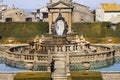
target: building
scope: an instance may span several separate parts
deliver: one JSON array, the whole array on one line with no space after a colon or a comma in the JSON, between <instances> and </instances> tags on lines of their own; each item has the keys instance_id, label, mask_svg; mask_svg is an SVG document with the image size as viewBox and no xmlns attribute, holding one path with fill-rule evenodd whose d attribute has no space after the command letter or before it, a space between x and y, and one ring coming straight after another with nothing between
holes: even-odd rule
<instances>
[{"instance_id":1,"label":"building","mask_svg":"<svg viewBox=\"0 0 120 80\"><path fill-rule=\"evenodd\" d=\"M93 22L94 20L94 16L89 9L90 8L86 6L81 4L72 2L72 0L50 0L50 4L49 2L48 5L45 7L36 9L36 10L31 13L34 15L34 16L37 22L38 21L49 21L49 33L51 33L51 26L53 21L54 23L59 13L63 14L62 15L65 19L68 24L68 32L69 32L73 31L71 29L72 24L71 26L72 21L73 22Z\"/></svg>"},{"instance_id":2,"label":"building","mask_svg":"<svg viewBox=\"0 0 120 80\"><path fill-rule=\"evenodd\" d=\"M96 12L96 21L98 21L103 22L101 21L108 22L116 23L120 22L120 4L112 3L102 3L104 4L100 4L98 8L97 8L95 12Z\"/></svg>"},{"instance_id":3,"label":"building","mask_svg":"<svg viewBox=\"0 0 120 80\"><path fill-rule=\"evenodd\" d=\"M33 19L34 17L29 13L28 13L25 11L21 9L16 8L14 7L12 8L6 5L1 5L0 8L0 21L3 22L30 22L35 21Z\"/></svg>"},{"instance_id":4,"label":"building","mask_svg":"<svg viewBox=\"0 0 120 80\"><path fill-rule=\"evenodd\" d=\"M72 3L72 4L74 7L73 11L72 20L74 22L93 22L94 20L94 16L89 9L90 8L86 6L78 3Z\"/></svg>"},{"instance_id":5,"label":"building","mask_svg":"<svg viewBox=\"0 0 120 80\"><path fill-rule=\"evenodd\" d=\"M65 3L66 4L71 4L73 6L72 17L72 22L93 22L94 20L94 16L91 12L89 8L89 7L86 6L78 3L72 2L72 0L50 0L50 4L49 2L48 5L58 3L60 1ZM42 21L48 21L47 17L48 19L48 15L47 15L49 11L48 12L47 7L42 7L44 8L39 8L33 11L32 13L36 18L38 22L39 20Z\"/></svg>"},{"instance_id":6,"label":"building","mask_svg":"<svg viewBox=\"0 0 120 80\"><path fill-rule=\"evenodd\" d=\"M43 8L38 8L36 9L31 13L34 17L37 22L41 21L46 22L48 21L48 8L46 7L41 7Z\"/></svg>"}]
</instances>

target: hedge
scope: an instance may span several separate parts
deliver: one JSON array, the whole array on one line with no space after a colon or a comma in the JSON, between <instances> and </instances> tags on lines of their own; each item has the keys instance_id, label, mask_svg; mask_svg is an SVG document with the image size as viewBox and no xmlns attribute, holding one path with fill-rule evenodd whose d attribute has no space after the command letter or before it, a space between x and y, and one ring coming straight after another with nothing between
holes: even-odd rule
<instances>
[{"instance_id":1,"label":"hedge","mask_svg":"<svg viewBox=\"0 0 120 80\"><path fill-rule=\"evenodd\" d=\"M113 37L120 37L120 23L118 24L117 25L116 31L115 29L114 31L111 27L110 29L110 23L108 22L92 22L94 23L84 22L81 23L79 22L75 23L73 23L73 27L72 28L74 32L77 32L77 34L82 35L83 35L88 38L90 37L91 38L98 38Z\"/></svg>"},{"instance_id":2,"label":"hedge","mask_svg":"<svg viewBox=\"0 0 120 80\"><path fill-rule=\"evenodd\" d=\"M49 72L20 72L22 73L17 73L14 78L14 80L51 80L51 76Z\"/></svg>"},{"instance_id":3,"label":"hedge","mask_svg":"<svg viewBox=\"0 0 120 80\"><path fill-rule=\"evenodd\" d=\"M8 22L10 23L4 22L6 23L0 23L0 35L2 39L5 39L11 37L15 38L17 41L25 42L26 41L29 39L30 39L36 36L37 35L41 36L42 35L48 33L48 23L46 22Z\"/></svg>"},{"instance_id":4,"label":"hedge","mask_svg":"<svg viewBox=\"0 0 120 80\"><path fill-rule=\"evenodd\" d=\"M77 33L79 36L83 35L89 42L94 43L120 43L120 23L117 24L116 30L113 30L110 26L111 23L109 22L76 22L78 23L74 23L73 22L72 27L73 32ZM112 40L113 41L109 42L110 38Z\"/></svg>"},{"instance_id":5,"label":"hedge","mask_svg":"<svg viewBox=\"0 0 120 80\"><path fill-rule=\"evenodd\" d=\"M51 80L51 73L49 72L22 72L20 73L16 73L15 78L14 76L14 80ZM71 75L67 77L69 78L66 80L103 80L102 77L101 73L99 72L89 72L83 71L85 72L71 72Z\"/></svg>"},{"instance_id":6,"label":"hedge","mask_svg":"<svg viewBox=\"0 0 120 80\"><path fill-rule=\"evenodd\" d=\"M102 77L101 73L99 72L71 72L71 76L72 80L103 80Z\"/></svg>"},{"instance_id":7,"label":"hedge","mask_svg":"<svg viewBox=\"0 0 120 80\"><path fill-rule=\"evenodd\" d=\"M8 22L2 23L1 21L0 26L0 42L2 42L7 43L5 42L4 41L11 37L15 39L15 41L26 43L27 41L27 43L33 41L33 37L34 39L36 35L40 35L38 36L44 35L49 32L49 27L48 22L10 22L6 23ZM74 35L72 34L68 34L72 36L72 37L76 35L75 34L82 35L89 40L91 41L89 42L98 43L106 43L106 41L103 41L108 39L111 38L114 40L113 43L120 43L120 23L117 24L117 26L116 30L114 30L109 26L110 22L77 22L72 24L72 31L75 32ZM50 36L49 34L46 36Z\"/></svg>"}]
</instances>

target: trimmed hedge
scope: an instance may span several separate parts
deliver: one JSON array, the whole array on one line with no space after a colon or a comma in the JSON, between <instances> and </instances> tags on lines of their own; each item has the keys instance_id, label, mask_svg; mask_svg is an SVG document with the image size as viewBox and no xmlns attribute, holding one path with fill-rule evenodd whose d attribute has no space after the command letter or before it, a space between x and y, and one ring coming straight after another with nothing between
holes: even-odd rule
<instances>
[{"instance_id":1,"label":"trimmed hedge","mask_svg":"<svg viewBox=\"0 0 120 80\"><path fill-rule=\"evenodd\" d=\"M33 37L34 39L36 35L40 35L39 36L46 34L47 32L48 34L49 28L48 22L10 22L6 23L8 22L2 23L1 21L0 26L0 42L7 43L5 40L7 40L9 38L14 38L16 42L26 43L27 41L27 43L33 41ZM73 23L72 26L72 30L76 33L72 34L68 34L71 36L75 36L75 34L78 34L80 37L80 35L84 35L88 40L89 41L90 39L90 42L95 43L107 43L107 42L103 40L106 40L112 37L113 41L114 39L113 43L120 43L120 23L117 24L117 26L116 30L112 30L114 29L110 28L109 24L111 23L107 22L92 22L94 23L88 22L76 22L78 23ZM50 36L49 34L46 36Z\"/></svg>"},{"instance_id":2,"label":"trimmed hedge","mask_svg":"<svg viewBox=\"0 0 120 80\"><path fill-rule=\"evenodd\" d=\"M101 73L99 72L71 72L71 76L72 80L103 80L102 77Z\"/></svg>"},{"instance_id":3,"label":"trimmed hedge","mask_svg":"<svg viewBox=\"0 0 120 80\"><path fill-rule=\"evenodd\" d=\"M51 80L51 76L49 72L23 72L21 73L17 73L14 78L14 80Z\"/></svg>"},{"instance_id":4,"label":"trimmed hedge","mask_svg":"<svg viewBox=\"0 0 120 80\"><path fill-rule=\"evenodd\" d=\"M117 26L116 30L113 30L110 26L110 22L92 22L94 23L88 22L80 22L82 23L78 22L77 23L73 23L72 26L72 30L79 35L79 36L84 35L85 38L88 38L86 39L92 43L120 43L120 23L117 24ZM110 38L112 40L113 41L109 42Z\"/></svg>"},{"instance_id":5,"label":"trimmed hedge","mask_svg":"<svg viewBox=\"0 0 120 80\"><path fill-rule=\"evenodd\" d=\"M108 22L92 22L94 23L85 22L79 23L81 22L76 22L78 23L73 23L73 27L72 28L74 32L77 32L77 34L82 35L83 35L88 38L98 38L113 37L120 37L120 23L118 24L116 30L113 30L112 27L111 29L109 25L111 24Z\"/></svg>"},{"instance_id":6,"label":"trimmed hedge","mask_svg":"<svg viewBox=\"0 0 120 80\"><path fill-rule=\"evenodd\" d=\"M4 22L6 23L0 23L0 37L1 35L2 39L5 39L11 37L15 38L16 41L25 42L30 39L35 37L37 35L41 36L42 35L48 33L48 31L49 27L47 22L8 22L10 23Z\"/></svg>"}]
</instances>

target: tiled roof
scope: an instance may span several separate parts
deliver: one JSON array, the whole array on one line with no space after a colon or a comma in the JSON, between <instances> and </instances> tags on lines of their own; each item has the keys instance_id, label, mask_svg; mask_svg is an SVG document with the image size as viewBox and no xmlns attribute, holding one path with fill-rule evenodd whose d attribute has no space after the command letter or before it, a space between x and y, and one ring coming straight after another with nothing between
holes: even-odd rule
<instances>
[{"instance_id":1,"label":"tiled roof","mask_svg":"<svg viewBox=\"0 0 120 80\"><path fill-rule=\"evenodd\" d=\"M102 6L105 12L106 11L120 11L120 5L115 3L103 3Z\"/></svg>"}]
</instances>

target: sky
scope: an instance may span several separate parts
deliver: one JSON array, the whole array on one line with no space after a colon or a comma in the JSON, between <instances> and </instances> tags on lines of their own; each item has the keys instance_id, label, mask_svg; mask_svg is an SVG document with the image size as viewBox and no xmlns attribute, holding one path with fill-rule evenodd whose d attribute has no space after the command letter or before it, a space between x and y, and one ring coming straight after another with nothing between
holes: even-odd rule
<instances>
[{"instance_id":1,"label":"sky","mask_svg":"<svg viewBox=\"0 0 120 80\"><path fill-rule=\"evenodd\" d=\"M12 7L13 5L18 8L25 9L35 9L39 7L42 7L47 5L47 2L48 4L50 0L3 0L3 1L3 3L2 2L0 3L6 5L8 5ZM73 2L81 3L82 4L87 6L91 9L93 9L97 8L100 3L116 3L120 4L120 0L73 0ZM1 0L0 1L2 1Z\"/></svg>"}]
</instances>

